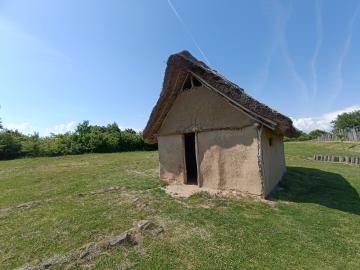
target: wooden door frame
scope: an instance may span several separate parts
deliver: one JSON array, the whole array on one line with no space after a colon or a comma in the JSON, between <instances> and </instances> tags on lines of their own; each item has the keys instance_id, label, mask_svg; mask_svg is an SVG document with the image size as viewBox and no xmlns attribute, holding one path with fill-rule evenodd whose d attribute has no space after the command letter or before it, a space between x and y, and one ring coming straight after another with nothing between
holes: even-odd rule
<instances>
[{"instance_id":1,"label":"wooden door frame","mask_svg":"<svg viewBox=\"0 0 360 270\"><path fill-rule=\"evenodd\" d=\"M198 160L198 132L187 132L190 133L194 133L195 149L195 155L197 174L197 186L200 187L201 187L200 182L200 168ZM182 141L183 155L184 173L184 184L186 184L188 183L187 174L186 157L185 140L185 134L187 133L183 133L182 136Z\"/></svg>"}]
</instances>

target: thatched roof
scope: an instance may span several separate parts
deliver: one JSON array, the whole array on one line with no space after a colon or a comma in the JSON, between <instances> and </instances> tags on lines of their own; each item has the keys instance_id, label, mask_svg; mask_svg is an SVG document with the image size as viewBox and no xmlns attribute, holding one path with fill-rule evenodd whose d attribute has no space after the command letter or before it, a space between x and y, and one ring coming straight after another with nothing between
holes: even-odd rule
<instances>
[{"instance_id":1,"label":"thatched roof","mask_svg":"<svg viewBox=\"0 0 360 270\"><path fill-rule=\"evenodd\" d=\"M291 119L274 110L250 96L246 94L242 88L228 80L216 71L210 68L202 62L197 60L187 51L183 51L172 55L168 58L163 85L163 88L157 103L153 109L146 127L143 133L144 140L149 143L157 143L157 134L165 118L177 96L181 92L189 77L189 74L205 86L215 91L235 106L239 108L256 121L272 129L275 133L290 137L299 136L299 131L293 125Z\"/></svg>"}]
</instances>

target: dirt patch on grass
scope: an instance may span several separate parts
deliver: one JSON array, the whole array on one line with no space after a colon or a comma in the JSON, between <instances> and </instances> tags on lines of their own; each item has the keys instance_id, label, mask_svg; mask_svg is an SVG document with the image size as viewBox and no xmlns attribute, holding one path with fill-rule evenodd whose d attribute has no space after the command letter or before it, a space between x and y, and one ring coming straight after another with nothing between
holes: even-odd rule
<instances>
[{"instance_id":1,"label":"dirt patch on grass","mask_svg":"<svg viewBox=\"0 0 360 270\"><path fill-rule=\"evenodd\" d=\"M0 208L0 218L5 217L10 213L8 212L12 209L10 208Z\"/></svg>"},{"instance_id":2,"label":"dirt patch on grass","mask_svg":"<svg viewBox=\"0 0 360 270\"><path fill-rule=\"evenodd\" d=\"M178 185L172 184L165 187L165 192L170 195L174 197L184 197L186 198L191 196L197 193L205 192L211 195L217 195L219 191L214 189L202 188L199 187L195 185Z\"/></svg>"},{"instance_id":3,"label":"dirt patch on grass","mask_svg":"<svg viewBox=\"0 0 360 270\"><path fill-rule=\"evenodd\" d=\"M114 187L110 187L101 189L94 191L78 193L77 196L82 197L82 196L91 195L95 195L107 193L112 192L120 191L124 191L125 189L124 187L120 187L116 186Z\"/></svg>"},{"instance_id":4,"label":"dirt patch on grass","mask_svg":"<svg viewBox=\"0 0 360 270\"><path fill-rule=\"evenodd\" d=\"M153 223L147 220L139 220L134 227L116 236L108 237L97 242L91 242L64 254L57 254L49 258L43 259L39 259L18 268L16 270L26 270L49 269L56 267L64 267L67 265L84 264L95 258L107 253L111 250L119 246L132 247L143 243L143 236L140 231L149 231L150 235L157 236L165 231L164 230L163 226L157 226ZM132 263L128 261L124 261L123 269L127 269Z\"/></svg>"},{"instance_id":5,"label":"dirt patch on grass","mask_svg":"<svg viewBox=\"0 0 360 270\"><path fill-rule=\"evenodd\" d=\"M39 206L53 201L52 199L46 199L46 200L28 201L30 202L21 203L13 207L4 208L0 208L0 218L8 216L11 211L14 210L25 210L34 208Z\"/></svg>"},{"instance_id":6,"label":"dirt patch on grass","mask_svg":"<svg viewBox=\"0 0 360 270\"><path fill-rule=\"evenodd\" d=\"M38 207L48 203L57 202L55 201L60 201L65 198L53 198L51 199L37 200L21 203L11 207L4 208L0 208L0 218L2 218L6 217L14 210L18 210L22 211ZM129 194L130 192L125 190L127 189L123 187L114 186L116 187L109 187L93 191L78 193L78 194L66 196L65 199L68 198L72 198L90 196L100 195L109 193L122 192L127 191L121 195L127 197L133 197Z\"/></svg>"},{"instance_id":7,"label":"dirt patch on grass","mask_svg":"<svg viewBox=\"0 0 360 270\"><path fill-rule=\"evenodd\" d=\"M174 197L182 197L187 198L193 195L200 193L206 193L210 195L215 196L230 198L232 197L235 198L253 198L260 199L261 201L261 197L243 192L238 191L234 190L222 190L199 187L196 185L186 185L170 184L164 188L165 192L170 195Z\"/></svg>"}]
</instances>

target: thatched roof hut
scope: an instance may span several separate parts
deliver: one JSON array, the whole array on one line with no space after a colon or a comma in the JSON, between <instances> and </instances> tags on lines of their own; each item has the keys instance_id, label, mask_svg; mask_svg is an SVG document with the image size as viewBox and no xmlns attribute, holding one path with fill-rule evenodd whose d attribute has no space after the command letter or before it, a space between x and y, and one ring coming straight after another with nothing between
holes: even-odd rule
<instances>
[{"instance_id":1,"label":"thatched roof hut","mask_svg":"<svg viewBox=\"0 0 360 270\"><path fill-rule=\"evenodd\" d=\"M270 192L281 178L285 170L285 165L282 140L283 136L292 137L300 134L293 126L291 119L274 110L245 93L243 89L228 80L202 62L197 60L186 50L169 57L161 94L151 114L143 135L146 142L159 144L160 166L160 176L167 181L186 184L191 183L212 188L229 189L234 189L264 196Z\"/></svg>"}]
</instances>

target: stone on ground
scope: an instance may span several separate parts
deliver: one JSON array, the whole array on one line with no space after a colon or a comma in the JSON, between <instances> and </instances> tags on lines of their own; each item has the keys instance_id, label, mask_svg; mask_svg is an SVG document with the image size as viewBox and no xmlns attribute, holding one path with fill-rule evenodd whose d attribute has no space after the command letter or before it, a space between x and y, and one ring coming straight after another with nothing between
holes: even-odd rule
<instances>
[{"instance_id":1,"label":"stone on ground","mask_svg":"<svg viewBox=\"0 0 360 270\"><path fill-rule=\"evenodd\" d=\"M144 230L148 229L151 225L151 223L147 220L140 220L137 224L137 225L140 230Z\"/></svg>"}]
</instances>

